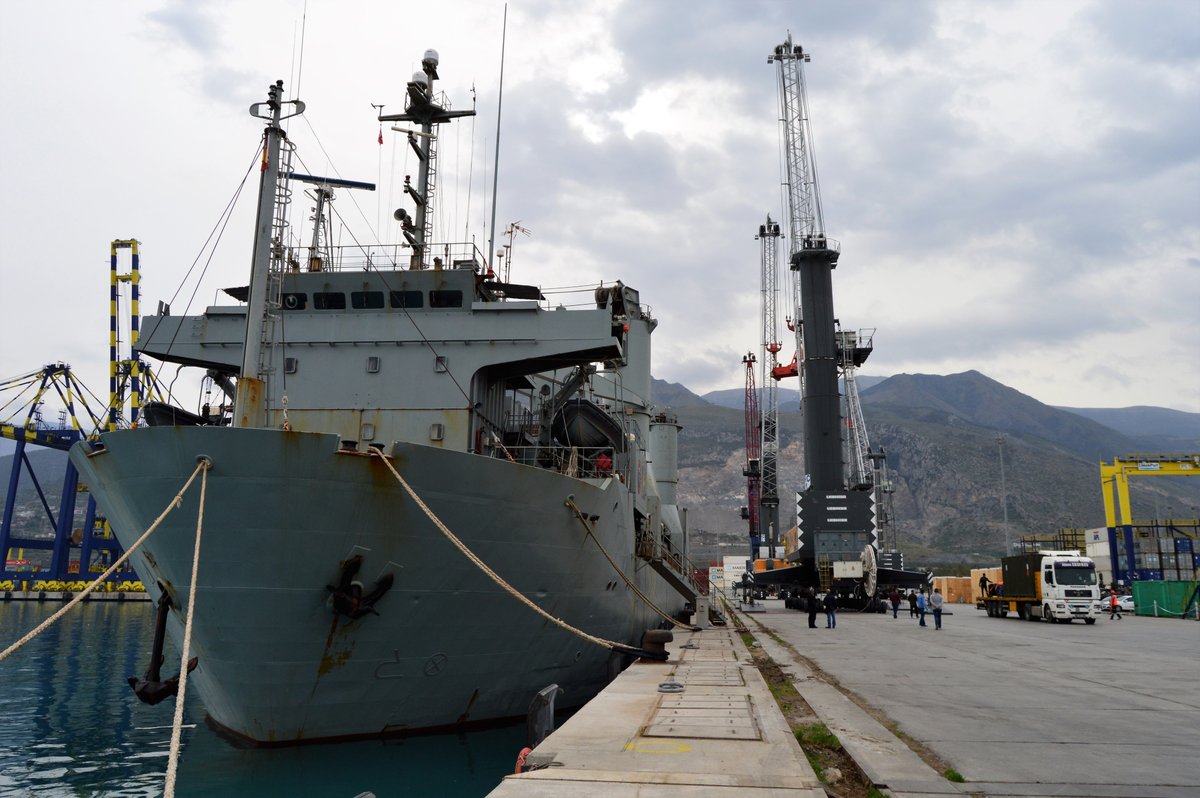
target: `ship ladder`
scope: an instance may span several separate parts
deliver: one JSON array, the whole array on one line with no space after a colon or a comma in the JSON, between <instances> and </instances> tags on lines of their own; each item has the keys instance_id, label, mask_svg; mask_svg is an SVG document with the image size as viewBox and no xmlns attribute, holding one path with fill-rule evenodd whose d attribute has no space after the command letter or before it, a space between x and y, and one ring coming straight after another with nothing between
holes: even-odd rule
<instances>
[{"instance_id":1,"label":"ship ladder","mask_svg":"<svg viewBox=\"0 0 1200 798\"><path fill-rule=\"evenodd\" d=\"M678 628L690 631L701 631L701 627L685 624L675 619L656 605L621 569L601 543L595 534L591 519L583 513L574 501L573 497L569 497L564 504L571 509L601 552L628 587L649 607L657 614Z\"/></svg>"}]
</instances>

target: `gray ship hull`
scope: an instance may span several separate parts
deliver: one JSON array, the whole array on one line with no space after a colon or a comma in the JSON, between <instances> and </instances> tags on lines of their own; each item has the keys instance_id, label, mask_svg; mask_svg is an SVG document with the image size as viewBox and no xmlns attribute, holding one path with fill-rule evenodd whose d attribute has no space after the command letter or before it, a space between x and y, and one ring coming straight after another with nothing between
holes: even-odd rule
<instances>
[{"instance_id":1,"label":"gray ship hull","mask_svg":"<svg viewBox=\"0 0 1200 798\"><path fill-rule=\"evenodd\" d=\"M130 547L180 488L202 454L210 457L191 651L200 661L191 679L213 721L257 744L288 743L417 731L525 715L534 693L552 682L564 688L564 705L586 701L617 671L621 656L555 627L499 588L439 533L377 457L338 452L339 436L263 429L159 427L104 434L104 449L91 455L83 444L70 452L83 480L96 495L123 547ZM581 479L505 460L401 442L389 450L393 464L438 517L489 566L542 608L595 636L637 646L645 629L661 626L663 620L629 590L565 503L571 495L585 514L596 516L597 535L622 570L664 611L679 612L685 600L635 554L634 495L618 478ZM198 479L179 507L131 558L155 599L166 589L176 602L167 627L178 643L182 638L200 496ZM340 562L362 554L361 579L367 591L383 573L394 574L394 586L376 603L377 614L352 621L330 609L328 585L337 584Z\"/></svg>"}]
</instances>

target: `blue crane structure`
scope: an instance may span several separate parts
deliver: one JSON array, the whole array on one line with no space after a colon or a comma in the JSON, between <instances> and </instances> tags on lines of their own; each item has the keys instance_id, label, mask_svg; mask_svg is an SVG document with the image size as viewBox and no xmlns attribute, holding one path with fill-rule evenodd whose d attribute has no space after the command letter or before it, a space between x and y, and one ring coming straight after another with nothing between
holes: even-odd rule
<instances>
[{"instance_id":1,"label":"blue crane structure","mask_svg":"<svg viewBox=\"0 0 1200 798\"><path fill-rule=\"evenodd\" d=\"M86 583L94 566L101 571L121 556L122 550L97 507L94 499L89 493L81 527L75 527L79 495L87 492L74 465L67 461L56 513L26 451L30 445L64 452L80 440L97 438L101 431L137 424L143 392L158 393L156 380L137 352L138 248L137 240L113 240L110 261L110 397L108 406L96 414L86 399L91 394L64 362L56 362L17 377L0 380L0 437L16 442L0 526L0 551L5 555L0 580L5 591L28 590L38 584L61 583L57 589L66 590ZM35 537L13 530L22 475L29 476L53 535ZM123 347L119 309L119 284L130 283L132 291L128 340ZM29 571L26 561L9 559L11 550L51 551L48 566ZM139 577L130 569L112 574L108 583L136 582ZM48 402L58 399L57 423L46 421ZM128 273L118 273L120 255L129 252L131 268ZM127 403L131 410L129 422L123 418ZM81 423L77 408L82 408L85 422Z\"/></svg>"}]
</instances>

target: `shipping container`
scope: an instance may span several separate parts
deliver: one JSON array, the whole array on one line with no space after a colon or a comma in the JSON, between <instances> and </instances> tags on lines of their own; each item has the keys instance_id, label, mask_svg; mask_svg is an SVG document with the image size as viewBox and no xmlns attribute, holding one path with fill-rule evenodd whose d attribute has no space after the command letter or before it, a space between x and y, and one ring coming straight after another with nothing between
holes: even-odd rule
<instances>
[{"instance_id":1,"label":"shipping container","mask_svg":"<svg viewBox=\"0 0 1200 798\"><path fill-rule=\"evenodd\" d=\"M1169 552L1172 553L1175 551L1175 547L1174 538L1163 537L1158 539L1159 541L1159 551L1165 553Z\"/></svg>"},{"instance_id":2,"label":"shipping container","mask_svg":"<svg viewBox=\"0 0 1200 798\"><path fill-rule=\"evenodd\" d=\"M1179 570L1172 568L1164 568L1161 573L1163 581L1168 581L1175 582L1180 581Z\"/></svg>"},{"instance_id":3,"label":"shipping container","mask_svg":"<svg viewBox=\"0 0 1200 798\"><path fill-rule=\"evenodd\" d=\"M1133 584L1133 593L1138 615L1154 615L1157 602L1160 616L1175 617L1187 611L1189 619L1196 611L1196 606L1191 603L1192 587L1188 582L1147 581Z\"/></svg>"},{"instance_id":4,"label":"shipping container","mask_svg":"<svg viewBox=\"0 0 1200 798\"><path fill-rule=\"evenodd\" d=\"M1161 559L1159 553L1143 552L1136 559L1136 567L1139 569L1157 569L1161 567Z\"/></svg>"},{"instance_id":5,"label":"shipping container","mask_svg":"<svg viewBox=\"0 0 1200 798\"><path fill-rule=\"evenodd\" d=\"M1176 551L1182 553L1191 553L1193 550L1193 541L1189 538L1177 538L1175 541L1176 547Z\"/></svg>"},{"instance_id":6,"label":"shipping container","mask_svg":"<svg viewBox=\"0 0 1200 798\"><path fill-rule=\"evenodd\" d=\"M1032 596L1036 594L1043 554L1035 553L1002 558L1002 579L1005 596Z\"/></svg>"}]
</instances>

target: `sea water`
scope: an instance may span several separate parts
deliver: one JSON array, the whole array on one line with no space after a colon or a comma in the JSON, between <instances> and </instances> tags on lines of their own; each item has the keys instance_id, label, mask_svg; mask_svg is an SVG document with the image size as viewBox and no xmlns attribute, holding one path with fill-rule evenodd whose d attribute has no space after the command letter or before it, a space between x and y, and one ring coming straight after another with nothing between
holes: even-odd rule
<instances>
[{"instance_id":1,"label":"sea water","mask_svg":"<svg viewBox=\"0 0 1200 798\"><path fill-rule=\"evenodd\" d=\"M149 660L155 614L150 602L84 602L0 665L0 796L157 796L163 794L175 705L173 698L151 707L139 702L129 688L126 677L143 675ZM203 705L190 689L185 701L184 724L176 784L176 796L336 796L351 798L367 791L377 796L484 796L512 769L527 736L524 724L467 734L419 736L401 739L267 749L234 747L205 723ZM60 609L60 604L14 601L0 604L0 651ZM178 653L167 650L163 676L178 672Z\"/></svg>"}]
</instances>

